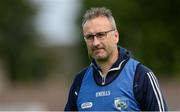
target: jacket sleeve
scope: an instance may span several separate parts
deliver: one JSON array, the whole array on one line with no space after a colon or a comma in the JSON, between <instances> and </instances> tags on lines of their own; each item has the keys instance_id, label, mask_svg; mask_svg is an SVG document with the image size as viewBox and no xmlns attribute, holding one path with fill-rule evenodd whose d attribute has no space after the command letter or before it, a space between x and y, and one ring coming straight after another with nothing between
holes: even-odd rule
<instances>
[{"instance_id":1,"label":"jacket sleeve","mask_svg":"<svg viewBox=\"0 0 180 112\"><path fill-rule=\"evenodd\" d=\"M136 99L139 103L140 107L142 111L167 111L167 106L161 90L157 79L152 71L143 65L141 64L140 63L137 67L135 75L134 84L134 94Z\"/></svg>"},{"instance_id":2,"label":"jacket sleeve","mask_svg":"<svg viewBox=\"0 0 180 112\"><path fill-rule=\"evenodd\" d=\"M84 74L85 74L86 68L81 71L81 72L77 74L73 82L69 91L69 93L68 100L64 109L64 111L77 111L78 110L77 107L77 102L76 104L78 95L80 89Z\"/></svg>"}]
</instances>

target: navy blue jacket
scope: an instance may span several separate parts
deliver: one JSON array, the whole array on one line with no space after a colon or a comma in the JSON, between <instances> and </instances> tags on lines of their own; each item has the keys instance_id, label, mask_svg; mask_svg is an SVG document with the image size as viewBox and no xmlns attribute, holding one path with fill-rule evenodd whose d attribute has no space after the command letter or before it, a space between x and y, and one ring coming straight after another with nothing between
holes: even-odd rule
<instances>
[{"instance_id":1,"label":"navy blue jacket","mask_svg":"<svg viewBox=\"0 0 180 112\"><path fill-rule=\"evenodd\" d=\"M142 64L140 62L137 66L135 73L133 85L133 88L134 96L137 101L140 105L140 109L143 111L167 111L167 106L163 96L161 92L160 87L157 80L155 76L151 70ZM108 85L109 84L115 79L116 79L119 74L129 59L130 58L130 54L129 53L126 49L118 47L119 52L119 56L116 62L112 65L111 70L107 75L105 79L102 78L98 71L101 70L98 66L94 60L92 60L93 70L93 76L95 81L97 85L104 86ZM83 78L84 75L88 67L87 67L77 74L70 89L67 103L65 107L65 111L74 111L78 110L77 107L77 103L78 93L80 90L81 85ZM120 64L122 65L120 66L122 67L118 68Z\"/></svg>"}]
</instances>

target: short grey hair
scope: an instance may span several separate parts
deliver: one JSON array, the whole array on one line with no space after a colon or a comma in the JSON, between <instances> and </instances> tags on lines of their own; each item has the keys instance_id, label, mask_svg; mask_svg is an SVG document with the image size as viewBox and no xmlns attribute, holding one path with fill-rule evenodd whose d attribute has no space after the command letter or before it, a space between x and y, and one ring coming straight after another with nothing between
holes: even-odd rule
<instances>
[{"instance_id":1,"label":"short grey hair","mask_svg":"<svg viewBox=\"0 0 180 112\"><path fill-rule=\"evenodd\" d=\"M113 15L112 17L112 13L111 10L106 8L107 7L94 7L96 8L91 8L88 10L86 12L83 17L82 28L86 22L86 21L99 17L107 17L107 18L110 22L112 24L112 28L116 30L117 28L116 29L116 25Z\"/></svg>"}]
</instances>

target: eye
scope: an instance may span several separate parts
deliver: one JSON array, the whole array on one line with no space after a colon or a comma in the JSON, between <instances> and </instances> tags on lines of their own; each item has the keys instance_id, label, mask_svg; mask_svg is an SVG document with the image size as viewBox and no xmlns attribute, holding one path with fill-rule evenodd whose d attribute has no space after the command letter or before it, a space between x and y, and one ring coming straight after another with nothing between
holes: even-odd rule
<instances>
[{"instance_id":1,"label":"eye","mask_svg":"<svg viewBox=\"0 0 180 112\"><path fill-rule=\"evenodd\" d=\"M96 37L99 38L103 38L106 34L104 32L100 32L96 34Z\"/></svg>"},{"instance_id":2,"label":"eye","mask_svg":"<svg viewBox=\"0 0 180 112\"><path fill-rule=\"evenodd\" d=\"M94 35L88 34L89 35L85 35L85 38L88 40L92 40L94 37Z\"/></svg>"}]
</instances>

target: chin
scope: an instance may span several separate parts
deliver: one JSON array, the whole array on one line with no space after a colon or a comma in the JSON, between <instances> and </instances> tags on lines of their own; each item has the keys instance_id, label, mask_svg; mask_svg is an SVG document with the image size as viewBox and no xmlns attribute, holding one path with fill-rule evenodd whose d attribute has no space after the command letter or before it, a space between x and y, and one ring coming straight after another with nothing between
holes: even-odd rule
<instances>
[{"instance_id":1,"label":"chin","mask_svg":"<svg viewBox=\"0 0 180 112\"><path fill-rule=\"evenodd\" d=\"M95 56L94 59L98 61L103 61L107 59L107 57L105 56Z\"/></svg>"}]
</instances>

